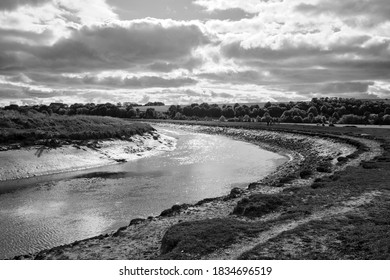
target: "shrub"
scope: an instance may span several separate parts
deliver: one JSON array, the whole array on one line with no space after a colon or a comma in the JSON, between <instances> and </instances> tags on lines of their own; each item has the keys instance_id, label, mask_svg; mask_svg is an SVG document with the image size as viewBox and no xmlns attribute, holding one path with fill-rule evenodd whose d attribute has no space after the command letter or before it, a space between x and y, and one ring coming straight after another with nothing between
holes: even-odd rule
<instances>
[{"instance_id":1,"label":"shrub","mask_svg":"<svg viewBox=\"0 0 390 280\"><path fill-rule=\"evenodd\" d=\"M345 124L360 124L364 123L364 121L363 117L351 114L347 114L349 115L343 115L340 119L338 123Z\"/></svg>"},{"instance_id":2,"label":"shrub","mask_svg":"<svg viewBox=\"0 0 390 280\"><path fill-rule=\"evenodd\" d=\"M225 117L223 116L222 115L219 119L219 122L226 122L227 121Z\"/></svg>"},{"instance_id":3,"label":"shrub","mask_svg":"<svg viewBox=\"0 0 390 280\"><path fill-rule=\"evenodd\" d=\"M390 125L390 115L387 114L383 116L383 124L386 125Z\"/></svg>"}]
</instances>

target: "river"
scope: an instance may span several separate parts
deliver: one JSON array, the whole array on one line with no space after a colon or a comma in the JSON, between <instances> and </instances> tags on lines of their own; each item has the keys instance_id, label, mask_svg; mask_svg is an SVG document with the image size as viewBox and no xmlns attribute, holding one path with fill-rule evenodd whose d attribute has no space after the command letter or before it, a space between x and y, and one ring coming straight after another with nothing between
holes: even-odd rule
<instances>
[{"instance_id":1,"label":"river","mask_svg":"<svg viewBox=\"0 0 390 280\"><path fill-rule=\"evenodd\" d=\"M194 203L204 198L220 196L228 193L233 187L246 187L249 183L260 179L273 171L287 159L283 156L264 150L255 145L221 136L190 132L174 127L158 127L158 131L166 135L176 138L177 142L175 150L128 162L81 172L48 176L39 180L35 179L27 180L28 187L0 195L0 259L9 258L17 255L29 253L109 232L126 225L134 218L153 216L177 203Z\"/></svg>"}]
</instances>

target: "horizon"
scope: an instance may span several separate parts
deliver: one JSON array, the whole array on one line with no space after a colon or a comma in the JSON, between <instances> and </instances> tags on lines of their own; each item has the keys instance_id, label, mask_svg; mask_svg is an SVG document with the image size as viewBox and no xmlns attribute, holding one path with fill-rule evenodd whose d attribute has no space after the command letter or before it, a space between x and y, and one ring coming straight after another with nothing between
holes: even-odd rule
<instances>
[{"instance_id":1,"label":"horizon","mask_svg":"<svg viewBox=\"0 0 390 280\"><path fill-rule=\"evenodd\" d=\"M131 102L144 104L148 102L162 102L166 104L216 103L221 104L308 101L316 97L334 97L382 100L390 97L390 3L384 0L344 1L335 3L329 0L249 0L244 2L235 0L110 0L80 1L66 0L9 0L0 2L0 107L12 104L25 105L48 104L58 102L69 104L80 103L106 103Z\"/></svg>"}]
</instances>

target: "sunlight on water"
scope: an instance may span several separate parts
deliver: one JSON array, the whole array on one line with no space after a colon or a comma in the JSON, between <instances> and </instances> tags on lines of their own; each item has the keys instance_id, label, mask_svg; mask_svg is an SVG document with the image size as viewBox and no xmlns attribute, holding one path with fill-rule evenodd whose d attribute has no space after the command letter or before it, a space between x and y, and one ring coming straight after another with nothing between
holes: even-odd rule
<instances>
[{"instance_id":1,"label":"sunlight on water","mask_svg":"<svg viewBox=\"0 0 390 280\"><path fill-rule=\"evenodd\" d=\"M131 219L155 215L177 203L193 203L204 198L226 194L234 187L242 187L265 176L285 160L282 156L263 150L254 145L229 139L221 136L198 134L176 129L164 129L160 131L167 135L177 138L177 148L172 151L126 163L96 169L60 180L53 176L43 183L33 183L31 187L0 195L0 259L52 247L111 231L128 224Z\"/></svg>"}]
</instances>

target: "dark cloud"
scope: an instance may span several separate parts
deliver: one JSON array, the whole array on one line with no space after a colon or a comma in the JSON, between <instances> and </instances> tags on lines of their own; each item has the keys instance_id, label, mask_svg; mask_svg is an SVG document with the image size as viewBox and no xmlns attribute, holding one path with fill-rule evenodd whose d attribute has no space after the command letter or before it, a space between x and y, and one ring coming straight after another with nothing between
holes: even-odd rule
<instances>
[{"instance_id":1,"label":"dark cloud","mask_svg":"<svg viewBox=\"0 0 390 280\"><path fill-rule=\"evenodd\" d=\"M367 92L370 85L374 85L374 83L372 82L346 82L344 83L330 83L323 86L318 90L322 93L335 93L333 94L342 93L346 93L350 92L357 93L362 93Z\"/></svg>"},{"instance_id":2,"label":"dark cloud","mask_svg":"<svg viewBox=\"0 0 390 280\"><path fill-rule=\"evenodd\" d=\"M119 0L108 0L109 3L116 7L115 11L119 14L122 19L126 20L130 20L149 17L164 19L187 20L202 20L215 19L236 21L245 18L252 17L253 15L239 8L234 8L223 10L215 10L211 12L207 11L201 6L196 4L194 0L125 0L127 1Z\"/></svg>"},{"instance_id":3,"label":"dark cloud","mask_svg":"<svg viewBox=\"0 0 390 280\"><path fill-rule=\"evenodd\" d=\"M50 1L51 0L1 0L0 3L0 10L13 10L20 6L25 5L35 6L43 4Z\"/></svg>"},{"instance_id":4,"label":"dark cloud","mask_svg":"<svg viewBox=\"0 0 390 280\"><path fill-rule=\"evenodd\" d=\"M175 69L179 68L180 67L176 64L169 63L165 62L158 62L148 65L148 69L153 70L151 71L164 72L170 72Z\"/></svg>"},{"instance_id":5,"label":"dark cloud","mask_svg":"<svg viewBox=\"0 0 390 280\"><path fill-rule=\"evenodd\" d=\"M302 41L299 43L294 42L294 36L290 36L288 40L283 41L279 48L276 48L272 45L263 45L244 48L241 42L235 42L223 45L222 50L223 55L230 58L235 58L268 61L281 61L291 59L302 59L306 57L314 57L330 55L347 54L353 54L365 56L381 56L386 55L390 59L390 55L387 51L390 45L390 40L387 39L364 46L364 44L369 42L373 37L366 35L357 35L357 36L346 38L341 37L337 42L330 44L325 48L322 44L309 43L312 38L308 37L308 42Z\"/></svg>"},{"instance_id":6,"label":"dark cloud","mask_svg":"<svg viewBox=\"0 0 390 280\"><path fill-rule=\"evenodd\" d=\"M230 8L232 9L220 10L213 10L211 14L210 15L210 19L228 20L233 21L238 21L245 18L250 18L255 16L255 14L249 13L239 8Z\"/></svg>"},{"instance_id":7,"label":"dark cloud","mask_svg":"<svg viewBox=\"0 0 390 280\"><path fill-rule=\"evenodd\" d=\"M234 98L235 96L231 94L225 93L221 92L223 93L218 93L211 91L211 97L216 98L223 98L225 99Z\"/></svg>"},{"instance_id":8,"label":"dark cloud","mask_svg":"<svg viewBox=\"0 0 390 280\"><path fill-rule=\"evenodd\" d=\"M369 86L373 86L374 82L370 81L366 81L364 82L335 82L329 83L307 84L300 84L285 86L286 90L291 91L296 91L302 94L314 93L317 94L326 94L324 95L333 94L337 95L341 94L345 94L368 93Z\"/></svg>"},{"instance_id":9,"label":"dark cloud","mask_svg":"<svg viewBox=\"0 0 390 280\"><path fill-rule=\"evenodd\" d=\"M52 38L53 34L53 32L49 30L45 30L42 32L38 33L36 32L26 31L15 29L11 29L7 28L7 29L0 28L0 42L3 42L12 41L16 39L23 40L27 40L32 42L36 44L42 43Z\"/></svg>"},{"instance_id":10,"label":"dark cloud","mask_svg":"<svg viewBox=\"0 0 390 280\"><path fill-rule=\"evenodd\" d=\"M198 77L207 79L213 82L222 83L220 82L229 83L241 84L248 83L257 84L262 82L262 78L259 72L257 71L253 71L250 70L246 71L237 71L219 72L211 73L213 72L199 74Z\"/></svg>"},{"instance_id":11,"label":"dark cloud","mask_svg":"<svg viewBox=\"0 0 390 280\"><path fill-rule=\"evenodd\" d=\"M341 18L361 16L365 16L367 20L366 24L375 24L387 21L389 21L390 10L390 6L388 0L358 0L360 1L352 0L335 1L331 0L323 0L315 4L310 4L302 3L297 6L295 10L305 13L317 15L320 14L327 14L331 13L341 17ZM358 23L362 24L362 21L357 19L357 22L349 20L350 23Z\"/></svg>"},{"instance_id":12,"label":"dark cloud","mask_svg":"<svg viewBox=\"0 0 390 280\"><path fill-rule=\"evenodd\" d=\"M12 88L11 88L4 87L0 88L0 95L1 99L15 99L22 98L26 97L21 91L20 89Z\"/></svg>"},{"instance_id":13,"label":"dark cloud","mask_svg":"<svg viewBox=\"0 0 390 280\"><path fill-rule=\"evenodd\" d=\"M112 25L85 27L79 30L74 30L68 38L63 38L51 46L33 46L17 42L0 42L1 49L0 58L11 54L15 51L23 52L24 56L18 56L18 61L12 64L12 58L7 64L1 63L0 68L6 69L17 66L23 66L29 69L44 69L52 71L75 72L90 70L128 69L142 65L149 65L159 61L168 65L178 65L178 67L194 67L198 61L192 58L192 50L209 42L207 35L196 25L173 22L167 26L156 20L146 20L134 22L128 26Z\"/></svg>"},{"instance_id":14,"label":"dark cloud","mask_svg":"<svg viewBox=\"0 0 390 280\"><path fill-rule=\"evenodd\" d=\"M97 76L90 75L82 77L73 77L40 73L31 73L29 76L19 75L9 78L9 80L17 82L26 82L26 80L31 79L33 84L45 84L53 86L74 86L78 87L83 86L94 86L116 88L144 88L161 87L163 88L187 86L196 84L197 80L187 77L169 78L165 78L157 76L146 76L126 78L116 77L107 77L99 79Z\"/></svg>"}]
</instances>

